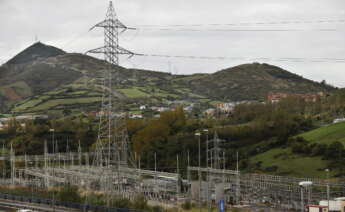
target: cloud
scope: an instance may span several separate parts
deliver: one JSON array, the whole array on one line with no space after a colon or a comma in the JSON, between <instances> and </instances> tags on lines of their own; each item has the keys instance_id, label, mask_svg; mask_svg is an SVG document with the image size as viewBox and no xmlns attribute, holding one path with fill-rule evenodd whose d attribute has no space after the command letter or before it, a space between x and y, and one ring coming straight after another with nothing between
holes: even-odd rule
<instances>
[{"instance_id":1,"label":"cloud","mask_svg":"<svg viewBox=\"0 0 345 212\"><path fill-rule=\"evenodd\" d=\"M215 32L206 31L198 32L174 31L144 30L123 33L120 40L122 46L138 53L181 55L240 57L252 58L265 57L273 58L288 57L315 58L341 58L345 55L344 42L345 23L326 23L322 24L298 24L239 26L231 28L260 29L300 29L306 31L290 32ZM121 21L129 26L183 24L216 24L252 22L288 21L300 20L307 21L330 19L342 19L345 14L345 1L341 0L326 1L322 0L288 0L284 1L268 0L257 1L247 0L238 1L220 0L214 1L186 0L115 0L114 4L118 15ZM102 45L103 39L103 33L101 29L87 32L90 27L103 19L109 2L105 0L61 0L57 1L35 0L0 0L0 23L2 30L0 34L0 62L3 62L34 42L36 34L42 42L59 47L71 52L82 52ZM250 60L185 60L187 59L133 57L129 60L122 58L120 64L131 67L177 72L181 74L187 74L199 72L214 72L218 70L243 63L254 62ZM329 63L262 61L257 62L268 62L313 80L320 81L324 79L330 83L339 86L345 86L344 75L345 63ZM312 31L320 28L336 29L338 31Z\"/></svg>"}]
</instances>

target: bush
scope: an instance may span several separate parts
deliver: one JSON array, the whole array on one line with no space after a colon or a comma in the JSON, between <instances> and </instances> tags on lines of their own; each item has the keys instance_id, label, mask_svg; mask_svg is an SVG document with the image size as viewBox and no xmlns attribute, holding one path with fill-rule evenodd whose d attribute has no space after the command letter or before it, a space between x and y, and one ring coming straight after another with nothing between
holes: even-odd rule
<instances>
[{"instance_id":1,"label":"bush","mask_svg":"<svg viewBox=\"0 0 345 212\"><path fill-rule=\"evenodd\" d=\"M153 212L163 212L164 210L162 207L158 206L153 206L150 211Z\"/></svg>"},{"instance_id":2,"label":"bush","mask_svg":"<svg viewBox=\"0 0 345 212\"><path fill-rule=\"evenodd\" d=\"M190 201L188 200L186 201L181 205L182 209L186 210L190 210L192 207L192 205Z\"/></svg>"},{"instance_id":3,"label":"bush","mask_svg":"<svg viewBox=\"0 0 345 212\"><path fill-rule=\"evenodd\" d=\"M115 197L113 200L112 206L114 207L121 208L130 208L131 206L131 201L129 199L121 197Z\"/></svg>"},{"instance_id":4,"label":"bush","mask_svg":"<svg viewBox=\"0 0 345 212\"><path fill-rule=\"evenodd\" d=\"M81 202L81 198L79 193L78 191L78 187L76 186L67 185L63 187L62 187L60 191L57 194L57 198L61 201L69 202L73 202L77 203Z\"/></svg>"},{"instance_id":5,"label":"bush","mask_svg":"<svg viewBox=\"0 0 345 212\"><path fill-rule=\"evenodd\" d=\"M146 196L140 195L138 195L138 197L137 195L133 201L133 208L137 210L145 210L149 209L149 207L147 203L147 201L145 197Z\"/></svg>"},{"instance_id":6,"label":"bush","mask_svg":"<svg viewBox=\"0 0 345 212\"><path fill-rule=\"evenodd\" d=\"M265 167L265 171L270 172L274 172L278 170L278 166L271 166L266 168Z\"/></svg>"}]
</instances>

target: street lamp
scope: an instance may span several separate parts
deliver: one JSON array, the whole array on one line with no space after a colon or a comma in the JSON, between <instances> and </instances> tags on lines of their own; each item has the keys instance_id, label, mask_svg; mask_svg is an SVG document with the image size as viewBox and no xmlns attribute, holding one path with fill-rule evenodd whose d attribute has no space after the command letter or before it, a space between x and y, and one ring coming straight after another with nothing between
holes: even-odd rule
<instances>
[{"instance_id":1,"label":"street lamp","mask_svg":"<svg viewBox=\"0 0 345 212\"><path fill-rule=\"evenodd\" d=\"M55 149L54 146L55 146L54 142L55 138L54 140L55 132L55 128L54 130L53 128L49 130L52 134L53 151L53 155L55 153ZM52 201L53 207L53 211L55 212L55 192L53 189L53 203ZM54 168L54 159L53 161L53 167L52 165L53 171L53 175L55 175Z\"/></svg>"},{"instance_id":2,"label":"street lamp","mask_svg":"<svg viewBox=\"0 0 345 212\"><path fill-rule=\"evenodd\" d=\"M304 198L303 193L303 189L309 187L307 186L312 186L313 183L310 181L301 181L303 182L299 182L299 185L301 189L301 212L305 211L304 210L304 201L303 196Z\"/></svg>"},{"instance_id":3,"label":"street lamp","mask_svg":"<svg viewBox=\"0 0 345 212\"><path fill-rule=\"evenodd\" d=\"M198 138L198 167L199 165L198 169L198 173L199 185L199 211L201 212L201 169L200 171L201 167L201 150L200 139L201 133L197 132L196 131L195 136L199 137Z\"/></svg>"},{"instance_id":4,"label":"street lamp","mask_svg":"<svg viewBox=\"0 0 345 212\"><path fill-rule=\"evenodd\" d=\"M53 153L55 153L54 146L55 146L54 143L55 138L54 140L55 133L55 129L51 129L48 131L52 133L52 139L53 149Z\"/></svg>"},{"instance_id":5,"label":"street lamp","mask_svg":"<svg viewBox=\"0 0 345 212\"><path fill-rule=\"evenodd\" d=\"M330 193L329 178L329 169L324 170L326 171L327 186L327 201L328 211L329 209L329 205Z\"/></svg>"},{"instance_id":6,"label":"street lamp","mask_svg":"<svg viewBox=\"0 0 345 212\"><path fill-rule=\"evenodd\" d=\"M206 165L207 163L206 167L208 168L209 167L208 164L208 149L209 151L208 142L208 134L209 130L207 129L205 129L202 131L206 133Z\"/></svg>"}]
</instances>

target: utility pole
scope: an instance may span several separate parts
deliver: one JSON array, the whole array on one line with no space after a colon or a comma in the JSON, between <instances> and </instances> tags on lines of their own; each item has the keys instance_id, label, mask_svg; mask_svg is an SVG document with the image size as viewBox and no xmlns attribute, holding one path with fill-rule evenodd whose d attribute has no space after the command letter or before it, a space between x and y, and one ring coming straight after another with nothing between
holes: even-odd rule
<instances>
[{"instance_id":1,"label":"utility pole","mask_svg":"<svg viewBox=\"0 0 345 212\"><path fill-rule=\"evenodd\" d=\"M54 139L55 135L55 129L51 128L53 129L48 130L51 132L52 138L52 144L53 146L52 151L54 155L55 152L55 137Z\"/></svg>"},{"instance_id":2,"label":"utility pole","mask_svg":"<svg viewBox=\"0 0 345 212\"><path fill-rule=\"evenodd\" d=\"M304 199L303 188L301 185L301 212L304 212Z\"/></svg>"},{"instance_id":3,"label":"utility pole","mask_svg":"<svg viewBox=\"0 0 345 212\"><path fill-rule=\"evenodd\" d=\"M45 176L46 174L45 179L45 185L47 189L49 187L48 168L48 151L47 142L45 139L44 146L44 164Z\"/></svg>"},{"instance_id":4,"label":"utility pole","mask_svg":"<svg viewBox=\"0 0 345 212\"><path fill-rule=\"evenodd\" d=\"M82 164L82 153L80 140L79 139L78 146L78 154L79 166L83 165Z\"/></svg>"},{"instance_id":5,"label":"utility pole","mask_svg":"<svg viewBox=\"0 0 345 212\"><path fill-rule=\"evenodd\" d=\"M199 137L198 138L198 172L199 188L199 201L198 199L199 207L199 212L201 212L201 190L202 192L201 185L201 150L200 137L202 135L198 132L194 134L196 135L195 136Z\"/></svg>"},{"instance_id":6,"label":"utility pole","mask_svg":"<svg viewBox=\"0 0 345 212\"><path fill-rule=\"evenodd\" d=\"M5 180L6 175L5 177L6 169L6 163L7 162L3 161L3 168L2 172L3 171L2 175L4 182ZM2 155L2 157L5 157L5 141L3 140Z\"/></svg>"},{"instance_id":7,"label":"utility pole","mask_svg":"<svg viewBox=\"0 0 345 212\"><path fill-rule=\"evenodd\" d=\"M12 142L11 144L10 153L11 169L11 177L12 185L14 185L15 181L15 154L14 152Z\"/></svg>"},{"instance_id":8,"label":"utility pole","mask_svg":"<svg viewBox=\"0 0 345 212\"><path fill-rule=\"evenodd\" d=\"M211 197L210 186L210 177L209 170L210 172L209 167L209 144L208 133L208 129L207 129L202 130L206 133L206 161L207 177L206 175L207 181L207 206L208 212L211 212L210 195Z\"/></svg>"},{"instance_id":9,"label":"utility pole","mask_svg":"<svg viewBox=\"0 0 345 212\"><path fill-rule=\"evenodd\" d=\"M139 176L140 182L142 182L141 177L141 155L139 155L138 162ZM142 191L142 186L141 183L139 189L140 187L140 191Z\"/></svg>"},{"instance_id":10,"label":"utility pole","mask_svg":"<svg viewBox=\"0 0 345 212\"><path fill-rule=\"evenodd\" d=\"M190 165L190 154L188 149L187 151L187 180L190 181L190 173L189 169Z\"/></svg>"},{"instance_id":11,"label":"utility pole","mask_svg":"<svg viewBox=\"0 0 345 212\"><path fill-rule=\"evenodd\" d=\"M225 183L225 152L223 152L223 169L222 182Z\"/></svg>"},{"instance_id":12,"label":"utility pole","mask_svg":"<svg viewBox=\"0 0 345 212\"><path fill-rule=\"evenodd\" d=\"M240 180L239 165L239 155L237 150L236 155L236 179L237 177L236 182L236 204L239 204L240 198Z\"/></svg>"},{"instance_id":13,"label":"utility pole","mask_svg":"<svg viewBox=\"0 0 345 212\"><path fill-rule=\"evenodd\" d=\"M176 187L177 191L176 189L177 194L177 198L179 195L180 191L179 178L180 180L179 165L179 155L177 155L177 180L176 182L177 188Z\"/></svg>"},{"instance_id":14,"label":"utility pole","mask_svg":"<svg viewBox=\"0 0 345 212\"><path fill-rule=\"evenodd\" d=\"M329 201L330 197L330 193L329 178L329 169L324 170L326 171L327 177L326 175L327 181L327 203L328 209L329 211L329 207L330 199Z\"/></svg>"},{"instance_id":15,"label":"utility pole","mask_svg":"<svg viewBox=\"0 0 345 212\"><path fill-rule=\"evenodd\" d=\"M154 154L154 173L155 171L154 178L155 186L159 186L157 184L157 165L156 152Z\"/></svg>"}]
</instances>

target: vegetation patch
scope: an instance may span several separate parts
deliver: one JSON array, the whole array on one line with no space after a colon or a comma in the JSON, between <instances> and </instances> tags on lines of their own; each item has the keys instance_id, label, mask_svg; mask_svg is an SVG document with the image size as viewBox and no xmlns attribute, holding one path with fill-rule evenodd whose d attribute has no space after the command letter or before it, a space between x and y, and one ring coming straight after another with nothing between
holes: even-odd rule
<instances>
[{"instance_id":1,"label":"vegetation patch","mask_svg":"<svg viewBox=\"0 0 345 212\"><path fill-rule=\"evenodd\" d=\"M317 157L301 156L293 154L289 149L276 148L263 153L256 156L251 159L252 164L260 164L258 168L263 171L272 173L273 174L287 174L298 177L314 177L325 178L327 173L323 170L327 169L328 163L326 160L322 160L322 158L318 156ZM289 156L288 158L284 157L277 157L277 155L282 155ZM274 170L273 167L278 167Z\"/></svg>"},{"instance_id":2,"label":"vegetation patch","mask_svg":"<svg viewBox=\"0 0 345 212\"><path fill-rule=\"evenodd\" d=\"M345 145L345 122L341 123L333 124L316 129L299 135L307 140L312 143L327 144L329 144L333 142L338 141Z\"/></svg>"},{"instance_id":3,"label":"vegetation patch","mask_svg":"<svg viewBox=\"0 0 345 212\"><path fill-rule=\"evenodd\" d=\"M60 105L67 105L80 104L96 102L102 101L100 97L90 97L88 98L79 98L61 99L57 99L49 100L43 103L32 109L32 111L48 110L50 108Z\"/></svg>"},{"instance_id":4,"label":"vegetation patch","mask_svg":"<svg viewBox=\"0 0 345 212\"><path fill-rule=\"evenodd\" d=\"M151 96L149 94L144 92L138 87L132 87L134 88L124 89L118 89L119 91L129 98L134 98L147 97Z\"/></svg>"}]
</instances>

